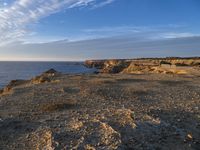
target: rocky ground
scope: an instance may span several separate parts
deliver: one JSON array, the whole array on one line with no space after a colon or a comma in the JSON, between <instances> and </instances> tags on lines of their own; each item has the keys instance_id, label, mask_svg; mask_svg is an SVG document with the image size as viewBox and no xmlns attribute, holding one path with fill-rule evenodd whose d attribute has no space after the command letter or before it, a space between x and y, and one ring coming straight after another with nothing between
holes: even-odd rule
<instances>
[{"instance_id":1,"label":"rocky ground","mask_svg":"<svg viewBox=\"0 0 200 150\"><path fill-rule=\"evenodd\" d=\"M51 70L29 81L13 81L5 88L1 91L0 102L0 149L4 150L11 149L40 150L44 149L49 150L54 149L58 150L62 149L99 150L144 150L196 150L200 149L200 76L164 74L95 74L67 75L57 73Z\"/></svg>"}]
</instances>

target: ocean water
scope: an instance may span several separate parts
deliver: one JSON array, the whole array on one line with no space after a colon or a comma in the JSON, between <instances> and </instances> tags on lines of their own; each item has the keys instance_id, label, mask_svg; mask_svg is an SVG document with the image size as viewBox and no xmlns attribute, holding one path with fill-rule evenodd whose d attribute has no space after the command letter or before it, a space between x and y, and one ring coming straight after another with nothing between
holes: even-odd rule
<instances>
[{"instance_id":1,"label":"ocean water","mask_svg":"<svg viewBox=\"0 0 200 150\"><path fill-rule=\"evenodd\" d=\"M52 68L60 72L65 73L72 74L87 73L91 73L95 71L93 69L89 69L85 67L84 67L82 62L0 62L0 88L2 88L6 85L12 80L19 79L31 79L31 78L41 74L42 73Z\"/></svg>"}]
</instances>

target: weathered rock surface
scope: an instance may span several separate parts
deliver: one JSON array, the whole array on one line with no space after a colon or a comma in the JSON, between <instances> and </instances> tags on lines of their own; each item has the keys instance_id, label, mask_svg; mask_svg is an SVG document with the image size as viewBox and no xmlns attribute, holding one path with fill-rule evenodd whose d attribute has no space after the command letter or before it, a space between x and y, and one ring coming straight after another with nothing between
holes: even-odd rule
<instances>
[{"instance_id":1,"label":"weathered rock surface","mask_svg":"<svg viewBox=\"0 0 200 150\"><path fill-rule=\"evenodd\" d=\"M0 90L0 95L7 94L11 93L13 88L14 88L21 85L27 84L29 82L26 80L12 80L6 87Z\"/></svg>"},{"instance_id":2,"label":"weathered rock surface","mask_svg":"<svg viewBox=\"0 0 200 150\"><path fill-rule=\"evenodd\" d=\"M195 150L199 149L200 145L200 76L188 76L184 75L180 76L168 74L143 74L139 75L133 74L100 74L70 75L58 74L54 72L41 74L51 79L47 82L38 82L35 84L32 80L24 81L12 81L10 85L12 92L0 95L0 149L5 150L20 149L37 150L35 149L58 150L62 149L81 150L121 150L134 149L138 150L143 149L148 150L161 149L166 150L170 149L177 150Z\"/></svg>"},{"instance_id":3,"label":"weathered rock surface","mask_svg":"<svg viewBox=\"0 0 200 150\"><path fill-rule=\"evenodd\" d=\"M59 75L60 73L53 69L51 69L45 72L41 75L36 77L31 80L31 83L37 84L42 83L47 83L52 81L54 77Z\"/></svg>"},{"instance_id":4,"label":"weathered rock surface","mask_svg":"<svg viewBox=\"0 0 200 150\"><path fill-rule=\"evenodd\" d=\"M27 86L31 84L38 84L42 83L55 82L59 82L59 80L54 80L56 76L59 76L60 74L60 73L53 69L51 69L49 70L38 76L37 76L34 78L30 80L13 80L4 88L0 90L0 95L3 95L8 94L14 91L12 90L15 89L17 87L23 86Z\"/></svg>"},{"instance_id":5,"label":"weathered rock surface","mask_svg":"<svg viewBox=\"0 0 200 150\"><path fill-rule=\"evenodd\" d=\"M199 57L196 57L192 58L156 58L136 59L128 59L120 60L122 59L104 60L89 60L85 62L85 66L86 66L90 68L98 68L100 73L134 73L138 74L145 73L156 73L175 74L190 74L191 69L194 73L194 68L196 67L200 67L200 59Z\"/></svg>"}]
</instances>

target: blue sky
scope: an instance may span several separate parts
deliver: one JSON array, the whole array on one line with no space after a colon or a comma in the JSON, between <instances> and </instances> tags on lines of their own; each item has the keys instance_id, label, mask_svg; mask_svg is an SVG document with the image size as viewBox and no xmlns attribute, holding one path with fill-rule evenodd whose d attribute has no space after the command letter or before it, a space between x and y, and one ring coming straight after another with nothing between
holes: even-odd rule
<instances>
[{"instance_id":1,"label":"blue sky","mask_svg":"<svg viewBox=\"0 0 200 150\"><path fill-rule=\"evenodd\" d=\"M101 59L108 58L125 58L148 57L183 56L200 56L200 1L198 0L40 0L0 0L0 60L57 60L55 61L70 60Z\"/></svg>"}]
</instances>

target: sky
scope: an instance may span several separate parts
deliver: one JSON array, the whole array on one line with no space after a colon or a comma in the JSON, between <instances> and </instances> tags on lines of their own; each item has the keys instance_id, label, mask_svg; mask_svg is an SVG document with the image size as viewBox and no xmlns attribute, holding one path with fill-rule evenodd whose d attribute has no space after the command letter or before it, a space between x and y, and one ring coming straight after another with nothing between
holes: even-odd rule
<instances>
[{"instance_id":1,"label":"sky","mask_svg":"<svg viewBox=\"0 0 200 150\"><path fill-rule=\"evenodd\" d=\"M153 57L162 57L177 56L181 57L200 56L200 0L0 0L0 60L35 61L75 61L91 59L126 58Z\"/></svg>"}]
</instances>

